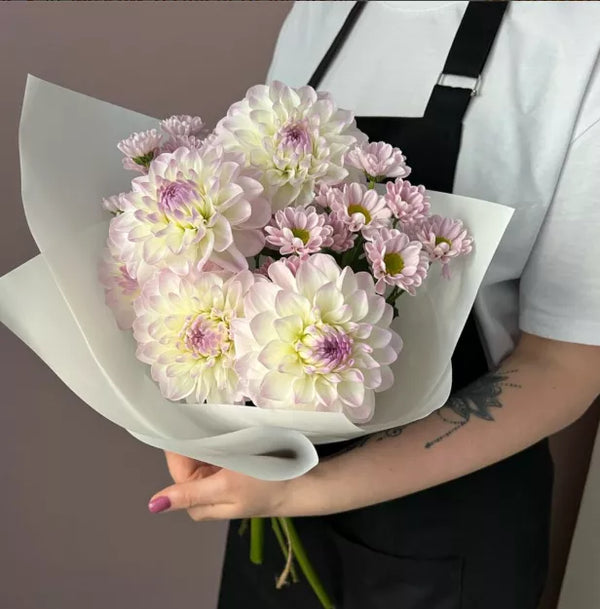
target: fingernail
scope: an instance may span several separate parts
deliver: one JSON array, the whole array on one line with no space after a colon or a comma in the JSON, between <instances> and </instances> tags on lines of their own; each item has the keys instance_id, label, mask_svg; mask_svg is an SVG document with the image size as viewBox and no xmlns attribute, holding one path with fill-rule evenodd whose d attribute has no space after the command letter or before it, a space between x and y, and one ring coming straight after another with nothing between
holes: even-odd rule
<instances>
[{"instance_id":1,"label":"fingernail","mask_svg":"<svg viewBox=\"0 0 600 609\"><path fill-rule=\"evenodd\" d=\"M171 502L169 498L165 496L159 496L148 503L148 508L151 513L157 513L165 511L171 507Z\"/></svg>"}]
</instances>

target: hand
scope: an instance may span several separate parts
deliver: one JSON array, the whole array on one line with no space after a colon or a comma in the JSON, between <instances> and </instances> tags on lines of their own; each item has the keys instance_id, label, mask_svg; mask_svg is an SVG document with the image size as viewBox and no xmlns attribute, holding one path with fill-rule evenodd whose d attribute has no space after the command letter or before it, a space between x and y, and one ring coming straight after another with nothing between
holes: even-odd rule
<instances>
[{"instance_id":1,"label":"hand","mask_svg":"<svg viewBox=\"0 0 600 609\"><path fill-rule=\"evenodd\" d=\"M221 468L170 452L165 452L169 471L175 483L153 496L148 505L150 511L154 513L166 511L186 510L189 516L195 521L286 515L282 512L288 504L293 481L270 482L257 479L229 470Z\"/></svg>"}]
</instances>

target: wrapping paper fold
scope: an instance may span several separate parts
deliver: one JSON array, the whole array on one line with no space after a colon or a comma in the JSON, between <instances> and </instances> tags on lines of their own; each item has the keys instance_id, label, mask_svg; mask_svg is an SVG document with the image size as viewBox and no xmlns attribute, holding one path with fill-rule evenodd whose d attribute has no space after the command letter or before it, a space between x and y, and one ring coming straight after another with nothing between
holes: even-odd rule
<instances>
[{"instance_id":1,"label":"wrapping paper fold","mask_svg":"<svg viewBox=\"0 0 600 609\"><path fill-rule=\"evenodd\" d=\"M304 474L319 461L313 445L346 439L414 421L431 413L447 400L451 383L450 358L481 282L513 211L508 207L460 196L431 192L433 212L461 218L475 237L474 253L453 266L453 280L447 283L436 268L416 297L403 296L398 303L400 315L393 323L406 344L393 368L396 381L393 388L377 396L376 413L370 424L358 428L342 414L270 410L226 404L175 404L162 397L146 366L135 358L135 344L131 334L119 331L104 301L103 290L97 279L97 267L107 234L109 219L100 206L101 197L128 190L131 177L123 170L115 144L132 132L156 127L157 120L65 89L29 76L25 93L20 130L20 148L23 204L29 226L41 254L0 279L0 320L30 346L84 402L143 442L265 479L285 479Z\"/></svg>"}]
</instances>

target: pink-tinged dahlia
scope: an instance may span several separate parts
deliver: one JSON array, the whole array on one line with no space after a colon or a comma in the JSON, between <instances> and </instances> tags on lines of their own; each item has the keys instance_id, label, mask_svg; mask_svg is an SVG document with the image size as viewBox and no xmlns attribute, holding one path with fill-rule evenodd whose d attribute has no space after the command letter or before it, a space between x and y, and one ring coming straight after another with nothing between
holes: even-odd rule
<instances>
[{"instance_id":1,"label":"pink-tinged dahlia","mask_svg":"<svg viewBox=\"0 0 600 609\"><path fill-rule=\"evenodd\" d=\"M357 232L367 228L372 229L382 228L390 224L391 211L387 206L384 199L373 189L368 189L360 184L352 183L344 186L340 194L331 199L331 209L343 223L347 225L348 229L353 232Z\"/></svg>"},{"instance_id":2,"label":"pink-tinged dahlia","mask_svg":"<svg viewBox=\"0 0 600 609\"><path fill-rule=\"evenodd\" d=\"M445 278L450 278L449 262L458 256L469 254L472 250L473 239L464 227L462 221L435 215L426 219L416 231L416 238L422 242L424 250L427 254L431 262L438 261L443 265L443 274Z\"/></svg>"},{"instance_id":3,"label":"pink-tinged dahlia","mask_svg":"<svg viewBox=\"0 0 600 609\"><path fill-rule=\"evenodd\" d=\"M282 255L294 254L305 255L319 252L322 248L330 246L332 242L331 235L333 231L332 227L326 224L327 216L316 212L313 206L305 208L301 207L288 207L275 213L270 225L265 227L266 237L266 242L279 250Z\"/></svg>"},{"instance_id":4,"label":"pink-tinged dahlia","mask_svg":"<svg viewBox=\"0 0 600 609\"><path fill-rule=\"evenodd\" d=\"M104 251L99 270L99 277L105 291L105 301L114 314L118 327L122 330L130 329L135 318L133 303L140 293L140 288L137 279L130 274L124 261L119 258L118 250L111 243L109 238L108 245Z\"/></svg>"},{"instance_id":5,"label":"pink-tinged dahlia","mask_svg":"<svg viewBox=\"0 0 600 609\"><path fill-rule=\"evenodd\" d=\"M332 241L330 248L333 252L342 253L351 249L354 245L356 238L356 233L352 233L346 223L338 217L337 213L331 211L328 217L328 223L332 228L332 233L331 237Z\"/></svg>"},{"instance_id":6,"label":"pink-tinged dahlia","mask_svg":"<svg viewBox=\"0 0 600 609\"><path fill-rule=\"evenodd\" d=\"M137 358L150 365L152 378L158 383L162 394L172 400L187 398L195 402L236 403L243 400L238 376L234 369L235 349L231 333L231 323L243 313L243 299L256 277L248 270L229 277L213 272L195 272L187 276L180 276L164 268L144 283L140 297L135 302L136 319L133 324L134 336L138 343Z\"/></svg>"},{"instance_id":7,"label":"pink-tinged dahlia","mask_svg":"<svg viewBox=\"0 0 600 609\"><path fill-rule=\"evenodd\" d=\"M408 181L400 178L392 182L386 183L386 192L384 198L387 205L403 227L408 227L420 222L428 216L430 208L430 202L424 186L414 186Z\"/></svg>"},{"instance_id":8,"label":"pink-tinged dahlia","mask_svg":"<svg viewBox=\"0 0 600 609\"><path fill-rule=\"evenodd\" d=\"M373 277L367 273L354 273L351 268L340 269L331 256L316 254L302 261L295 276L280 260L269 267L270 281L250 288L244 302L244 317L233 322L233 332L238 360L235 368L245 381L245 392L258 407L343 412L353 421L366 423L372 416L375 404L375 393L391 387L394 378L389 365L395 361L402 346L401 338L390 328L393 314L391 306L375 291Z\"/></svg>"},{"instance_id":9,"label":"pink-tinged dahlia","mask_svg":"<svg viewBox=\"0 0 600 609\"><path fill-rule=\"evenodd\" d=\"M125 155L123 159L123 165L125 169L146 173L151 162L157 155L160 148L162 136L156 129L142 132L134 133L117 144L117 148Z\"/></svg>"},{"instance_id":10,"label":"pink-tinged dahlia","mask_svg":"<svg viewBox=\"0 0 600 609\"><path fill-rule=\"evenodd\" d=\"M367 143L365 142L349 150L346 156L346 163L351 166L362 169L370 180L380 181L388 177L405 177L409 175L411 169L405 164L406 159L400 150L384 142L375 142Z\"/></svg>"},{"instance_id":11,"label":"pink-tinged dahlia","mask_svg":"<svg viewBox=\"0 0 600 609\"><path fill-rule=\"evenodd\" d=\"M376 291L380 294L384 294L387 286L398 287L413 295L426 277L429 265L428 255L423 251L421 241L411 241L407 235L395 229L384 228L377 231L372 231L364 248L374 276L377 280Z\"/></svg>"},{"instance_id":12,"label":"pink-tinged dahlia","mask_svg":"<svg viewBox=\"0 0 600 609\"><path fill-rule=\"evenodd\" d=\"M123 257L133 269L140 260L159 268L169 268L185 276L193 266L200 269L209 259L220 267L234 271L247 268L246 256L256 255L264 245L263 228L272 215L269 204L262 196L262 185L248 175L239 158L216 147L209 147L201 150L180 148L173 153L162 154L152 162L148 174L132 180L132 192L125 197L123 213L114 218L110 225L114 240L123 243Z\"/></svg>"},{"instance_id":13,"label":"pink-tinged dahlia","mask_svg":"<svg viewBox=\"0 0 600 609\"><path fill-rule=\"evenodd\" d=\"M307 86L295 89L278 82L268 85L258 85L249 89L245 98L231 106L226 117L219 122L215 130L216 142L230 150L242 152L250 165L258 171L259 178L274 209L279 210L291 205L306 206L313 200L316 183L336 184L342 181L348 173L344 166L344 156L348 149L356 143L366 140L366 136L356 128L353 116L349 111L338 109L329 94L317 91Z\"/></svg>"},{"instance_id":14,"label":"pink-tinged dahlia","mask_svg":"<svg viewBox=\"0 0 600 609\"><path fill-rule=\"evenodd\" d=\"M125 204L123 199L126 195L125 193L121 193L117 195L112 195L102 200L102 207L107 211L115 215L121 213Z\"/></svg>"}]
</instances>

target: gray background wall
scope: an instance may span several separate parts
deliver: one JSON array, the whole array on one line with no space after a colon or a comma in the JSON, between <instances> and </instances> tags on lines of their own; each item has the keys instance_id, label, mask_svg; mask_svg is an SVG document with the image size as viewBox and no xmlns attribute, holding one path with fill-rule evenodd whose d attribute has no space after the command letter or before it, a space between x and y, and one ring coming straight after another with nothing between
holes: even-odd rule
<instances>
[{"instance_id":1,"label":"gray background wall","mask_svg":"<svg viewBox=\"0 0 600 609\"><path fill-rule=\"evenodd\" d=\"M225 531L224 523L194 524L183 515L152 516L146 512L147 497L170 482L161 452L138 443L80 402L22 343L1 326L0 331L0 540L0 609L75 609L195 607L209 609L215 606ZM0 275L7 272L38 253L25 223L20 201L17 132L22 93L27 72L78 91L155 116L198 112L212 125L233 100L240 98L249 85L263 81L278 30L292 3L284 2L146 3L6 3L0 4L0 180L2 197L0 223ZM552 441L559 465L555 500L554 557L545 608L554 607L598 415L598 408Z\"/></svg>"}]
</instances>

